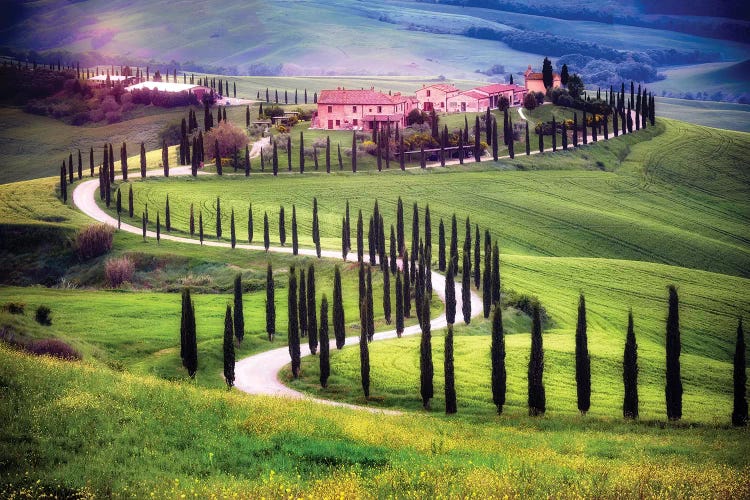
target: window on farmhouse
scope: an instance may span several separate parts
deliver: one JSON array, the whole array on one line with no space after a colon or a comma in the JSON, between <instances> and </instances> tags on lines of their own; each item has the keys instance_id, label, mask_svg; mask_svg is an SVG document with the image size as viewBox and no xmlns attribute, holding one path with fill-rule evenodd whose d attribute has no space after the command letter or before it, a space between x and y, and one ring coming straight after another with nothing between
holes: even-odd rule
<instances>
[{"instance_id":1,"label":"window on farmhouse","mask_svg":"<svg viewBox=\"0 0 750 500\"><path fill-rule=\"evenodd\" d=\"M426 96L429 97L431 96L431 91L429 90L426 91Z\"/></svg>"},{"instance_id":2,"label":"window on farmhouse","mask_svg":"<svg viewBox=\"0 0 750 500\"><path fill-rule=\"evenodd\" d=\"M377 112L380 113L382 113L382 106L378 106L377 108Z\"/></svg>"},{"instance_id":3,"label":"window on farmhouse","mask_svg":"<svg viewBox=\"0 0 750 500\"><path fill-rule=\"evenodd\" d=\"M357 106L352 106L352 112L355 112L356 114L357 110Z\"/></svg>"},{"instance_id":4,"label":"window on farmhouse","mask_svg":"<svg viewBox=\"0 0 750 500\"><path fill-rule=\"evenodd\" d=\"M328 113L331 113L332 111L332 106L328 106L327 109Z\"/></svg>"},{"instance_id":5,"label":"window on farmhouse","mask_svg":"<svg viewBox=\"0 0 750 500\"><path fill-rule=\"evenodd\" d=\"M358 126L358 119L354 118L356 119L353 119L353 126Z\"/></svg>"}]
</instances>

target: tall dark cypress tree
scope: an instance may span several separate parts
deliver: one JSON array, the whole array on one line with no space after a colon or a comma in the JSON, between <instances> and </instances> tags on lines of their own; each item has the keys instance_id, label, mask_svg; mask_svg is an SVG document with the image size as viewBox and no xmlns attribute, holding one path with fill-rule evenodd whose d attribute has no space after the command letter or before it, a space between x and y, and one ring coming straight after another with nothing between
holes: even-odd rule
<instances>
[{"instance_id":1,"label":"tall dark cypress tree","mask_svg":"<svg viewBox=\"0 0 750 500\"><path fill-rule=\"evenodd\" d=\"M350 236L351 232L350 227L351 227L350 222L350 213L349 202L347 199L346 203L345 214L345 226L346 246L347 250L351 250L351 241Z\"/></svg>"},{"instance_id":2,"label":"tall dark cypress tree","mask_svg":"<svg viewBox=\"0 0 750 500\"><path fill-rule=\"evenodd\" d=\"M78 167L77 169L78 179L81 180L83 175L82 170L83 166L82 161L82 156L81 151L82 150L78 149ZM126 173L124 179L122 180L127 180L127 178ZM126 155L125 157L125 161L127 162L127 157ZM126 167L128 163L125 163ZM128 169L126 168L125 173ZM124 146L125 142L124 144L123 142L123 148Z\"/></svg>"},{"instance_id":3,"label":"tall dark cypress tree","mask_svg":"<svg viewBox=\"0 0 750 500\"><path fill-rule=\"evenodd\" d=\"M492 304L492 267L491 263L492 253L492 249L490 245L490 240L489 231L485 230L485 245L484 270L482 283L483 297L483 314L484 318L489 318Z\"/></svg>"},{"instance_id":4,"label":"tall dark cypress tree","mask_svg":"<svg viewBox=\"0 0 750 500\"><path fill-rule=\"evenodd\" d=\"M448 266L445 285L445 298L446 320L449 325L455 324L456 305L455 288L454 275L451 266Z\"/></svg>"},{"instance_id":5,"label":"tall dark cypress tree","mask_svg":"<svg viewBox=\"0 0 750 500\"><path fill-rule=\"evenodd\" d=\"M543 153L544 151L544 137L543 130L540 129L538 133L539 153Z\"/></svg>"},{"instance_id":6,"label":"tall dark cypress tree","mask_svg":"<svg viewBox=\"0 0 750 500\"><path fill-rule=\"evenodd\" d=\"M268 252L270 244L269 226L269 222L267 212L264 212L264 247L266 252Z\"/></svg>"},{"instance_id":7,"label":"tall dark cypress tree","mask_svg":"<svg viewBox=\"0 0 750 500\"><path fill-rule=\"evenodd\" d=\"M536 301L533 305L532 314L531 349L528 370L528 407L530 416L537 416L544 415L546 408L546 396L543 381L544 358L540 306Z\"/></svg>"},{"instance_id":8,"label":"tall dark cypress tree","mask_svg":"<svg viewBox=\"0 0 750 500\"><path fill-rule=\"evenodd\" d=\"M395 274L398 268L397 263L397 258L396 241L395 230L393 224L391 224L390 231L390 268L391 274Z\"/></svg>"},{"instance_id":9,"label":"tall dark cypress tree","mask_svg":"<svg viewBox=\"0 0 750 500\"><path fill-rule=\"evenodd\" d=\"M353 131L352 141L351 158L351 164L352 172L357 173L357 144L356 131Z\"/></svg>"},{"instance_id":10,"label":"tall dark cypress tree","mask_svg":"<svg viewBox=\"0 0 750 500\"><path fill-rule=\"evenodd\" d=\"M132 184L129 185L128 200L128 214L130 218L132 218L134 214L134 202ZM191 236L193 231L191 229ZM191 204L191 208L192 210L192 206Z\"/></svg>"},{"instance_id":11,"label":"tall dark cypress tree","mask_svg":"<svg viewBox=\"0 0 750 500\"><path fill-rule=\"evenodd\" d=\"M383 268L383 307L386 324L391 325L391 302L390 279L390 270L388 266Z\"/></svg>"},{"instance_id":12,"label":"tall dark cypress tree","mask_svg":"<svg viewBox=\"0 0 750 500\"><path fill-rule=\"evenodd\" d=\"M230 220L230 238L231 248L235 248L236 246L236 231L234 211L232 207L231 211Z\"/></svg>"},{"instance_id":13,"label":"tall dark cypress tree","mask_svg":"<svg viewBox=\"0 0 750 500\"><path fill-rule=\"evenodd\" d=\"M307 303L307 293L306 288L307 284L304 267L300 270L299 283L298 320L300 335L301 338L305 338L308 333L308 327L307 322L308 318Z\"/></svg>"},{"instance_id":14,"label":"tall dark cypress tree","mask_svg":"<svg viewBox=\"0 0 750 500\"><path fill-rule=\"evenodd\" d=\"M254 229L253 216L252 203L250 203L248 209L248 243L252 243L254 236Z\"/></svg>"},{"instance_id":15,"label":"tall dark cypress tree","mask_svg":"<svg viewBox=\"0 0 750 500\"><path fill-rule=\"evenodd\" d=\"M397 337L400 338L403 332L404 328L404 316L402 284L401 274L400 270L396 270L396 287L395 291L396 297L396 327Z\"/></svg>"},{"instance_id":16,"label":"tall dark cypress tree","mask_svg":"<svg viewBox=\"0 0 750 500\"><path fill-rule=\"evenodd\" d=\"M307 292L306 296L307 306L307 319L308 341L310 352L314 355L316 352L318 347L316 295L315 272L314 265L311 263L308 268L307 279Z\"/></svg>"},{"instance_id":17,"label":"tall dark cypress tree","mask_svg":"<svg viewBox=\"0 0 750 500\"><path fill-rule=\"evenodd\" d=\"M281 246L285 246L286 240L285 218L284 207L280 205L279 218L279 232L280 242Z\"/></svg>"},{"instance_id":18,"label":"tall dark cypress tree","mask_svg":"<svg viewBox=\"0 0 750 500\"><path fill-rule=\"evenodd\" d=\"M588 351L587 328L585 298L582 293L579 298L577 326L575 339L577 399L578 409L584 416L590 408L591 384L591 380L590 357Z\"/></svg>"},{"instance_id":19,"label":"tall dark cypress tree","mask_svg":"<svg viewBox=\"0 0 750 500\"><path fill-rule=\"evenodd\" d=\"M468 253L464 252L463 257L462 284L462 310L464 322L466 325L470 324L471 318L471 285L470 258Z\"/></svg>"},{"instance_id":20,"label":"tall dark cypress tree","mask_svg":"<svg viewBox=\"0 0 750 500\"><path fill-rule=\"evenodd\" d=\"M319 361L320 365L320 382L322 388L326 388L328 379L330 375L330 359L329 350L330 344L329 338L328 315L328 301L325 293L322 297L320 315L320 327L319 331L320 349L320 357Z\"/></svg>"},{"instance_id":21,"label":"tall dark cypress tree","mask_svg":"<svg viewBox=\"0 0 750 500\"><path fill-rule=\"evenodd\" d=\"M457 411L457 402L455 384L454 364L453 333L453 327L449 324L445 338L444 357L444 375L445 381L444 386L445 390L446 410L446 414L455 414Z\"/></svg>"},{"instance_id":22,"label":"tall dark cypress tree","mask_svg":"<svg viewBox=\"0 0 750 500\"><path fill-rule=\"evenodd\" d=\"M573 147L577 147L578 145L578 128L577 113L574 113L573 128L572 141Z\"/></svg>"},{"instance_id":23,"label":"tall dark cypress tree","mask_svg":"<svg viewBox=\"0 0 750 500\"><path fill-rule=\"evenodd\" d=\"M748 404L746 398L746 385L747 381L746 372L746 349L742 321L740 317L738 324L733 369L734 400L732 416L732 424L735 426L746 426L748 421Z\"/></svg>"},{"instance_id":24,"label":"tall dark cypress tree","mask_svg":"<svg viewBox=\"0 0 750 500\"><path fill-rule=\"evenodd\" d=\"M400 195L397 202L397 240L398 252L400 256L402 256L405 248L404 224L404 220L403 203Z\"/></svg>"},{"instance_id":25,"label":"tall dark cypress tree","mask_svg":"<svg viewBox=\"0 0 750 500\"><path fill-rule=\"evenodd\" d=\"M501 288L499 258L499 249L496 241L493 247L492 266L492 277L491 281L492 291L492 300L493 304L499 303L500 299Z\"/></svg>"},{"instance_id":26,"label":"tall dark cypress tree","mask_svg":"<svg viewBox=\"0 0 750 500\"><path fill-rule=\"evenodd\" d=\"M368 329L365 325L367 324L367 300L363 298L360 301L360 323L361 325L359 341L360 357L360 368L361 382L365 400L369 399L370 389L370 366L369 357L368 334Z\"/></svg>"},{"instance_id":27,"label":"tall dark cypress tree","mask_svg":"<svg viewBox=\"0 0 750 500\"><path fill-rule=\"evenodd\" d=\"M93 147L90 147L89 162L90 173L90 177L94 177L95 173L94 152Z\"/></svg>"},{"instance_id":28,"label":"tall dark cypress tree","mask_svg":"<svg viewBox=\"0 0 750 500\"><path fill-rule=\"evenodd\" d=\"M168 193L166 197L165 208L165 227L168 232L171 231L171 217L169 201Z\"/></svg>"},{"instance_id":29,"label":"tall dark cypress tree","mask_svg":"<svg viewBox=\"0 0 750 500\"><path fill-rule=\"evenodd\" d=\"M431 222L431 218L429 204L427 204L425 208L425 216L424 239L425 249L426 255L431 255L432 243Z\"/></svg>"},{"instance_id":30,"label":"tall dark cypress tree","mask_svg":"<svg viewBox=\"0 0 750 500\"><path fill-rule=\"evenodd\" d=\"M266 316L266 330L269 341L273 341L275 336L275 327L276 323L275 318L276 314L275 305L275 285L273 275L272 265L269 261L267 265L266 282L266 302L265 306Z\"/></svg>"},{"instance_id":31,"label":"tall dark cypress tree","mask_svg":"<svg viewBox=\"0 0 750 500\"><path fill-rule=\"evenodd\" d=\"M67 181L66 170L64 160L60 172L60 190L61 196L63 200L63 204L67 202Z\"/></svg>"},{"instance_id":32,"label":"tall dark cypress tree","mask_svg":"<svg viewBox=\"0 0 750 500\"><path fill-rule=\"evenodd\" d=\"M553 114L552 121L552 146L553 152L556 152L557 148L557 124L555 118Z\"/></svg>"},{"instance_id":33,"label":"tall dark cypress tree","mask_svg":"<svg viewBox=\"0 0 750 500\"><path fill-rule=\"evenodd\" d=\"M318 206L317 199L318 198L314 197L313 202L313 214L312 231L312 235L313 241L315 245L317 258L321 258L321 249L319 229Z\"/></svg>"},{"instance_id":34,"label":"tall dark cypress tree","mask_svg":"<svg viewBox=\"0 0 750 500\"><path fill-rule=\"evenodd\" d=\"M430 400L434 394L433 380L434 370L432 358L431 337L431 324L429 320L430 314L430 301L429 297L425 295L421 304L417 304L416 307L420 307L422 311L421 316L428 319L420 323L422 332L420 346L420 392L424 409L430 410Z\"/></svg>"},{"instance_id":35,"label":"tall dark cypress tree","mask_svg":"<svg viewBox=\"0 0 750 500\"><path fill-rule=\"evenodd\" d=\"M234 338L232 315L232 309L228 304L226 310L224 328L223 351L224 378L229 390L234 385L235 375L235 359Z\"/></svg>"},{"instance_id":36,"label":"tall dark cypress tree","mask_svg":"<svg viewBox=\"0 0 750 500\"><path fill-rule=\"evenodd\" d=\"M217 197L216 210L216 233L217 239L221 239L222 235L221 212L220 199L221 198Z\"/></svg>"},{"instance_id":37,"label":"tall dark cypress tree","mask_svg":"<svg viewBox=\"0 0 750 500\"><path fill-rule=\"evenodd\" d=\"M451 237L449 259L449 265L452 266L454 275L458 274L458 252L457 245L458 247L457 234L457 222L455 212L452 217L451 226Z\"/></svg>"},{"instance_id":38,"label":"tall dark cypress tree","mask_svg":"<svg viewBox=\"0 0 750 500\"><path fill-rule=\"evenodd\" d=\"M189 377L194 378L198 368L197 349L197 342L195 322L195 316L194 305L191 299L189 287L183 290L183 306L185 309L184 315L185 321L185 331L184 336L185 340L183 365L187 369Z\"/></svg>"},{"instance_id":39,"label":"tall dark cypress tree","mask_svg":"<svg viewBox=\"0 0 750 500\"><path fill-rule=\"evenodd\" d=\"M364 243L363 240L363 224L362 213L361 208L358 213L356 243L357 241L357 254L358 262L361 263L363 262Z\"/></svg>"},{"instance_id":40,"label":"tall dark cypress tree","mask_svg":"<svg viewBox=\"0 0 750 500\"><path fill-rule=\"evenodd\" d=\"M412 240L411 253L413 258L416 258L419 250L419 243L420 239L419 230L419 219L418 206L416 202L413 205L412 236Z\"/></svg>"},{"instance_id":41,"label":"tall dark cypress tree","mask_svg":"<svg viewBox=\"0 0 750 500\"><path fill-rule=\"evenodd\" d=\"M277 144L275 140L272 140L273 145L272 150L272 168L273 176L277 176L278 174L278 169L279 165L278 160L278 148Z\"/></svg>"},{"instance_id":42,"label":"tall dark cypress tree","mask_svg":"<svg viewBox=\"0 0 750 500\"><path fill-rule=\"evenodd\" d=\"M498 147L499 139L497 129L497 123L494 118L489 122L489 127L491 130L488 134L488 138L492 137L491 143L493 158L494 161L498 161ZM506 119L507 117L507 110L506 112ZM507 142L507 135L505 139ZM507 132L507 125L506 130Z\"/></svg>"},{"instance_id":43,"label":"tall dark cypress tree","mask_svg":"<svg viewBox=\"0 0 750 500\"><path fill-rule=\"evenodd\" d=\"M478 114L475 118L475 127L474 150L474 156L475 162L481 162L481 144L480 146L481 138L479 117Z\"/></svg>"},{"instance_id":44,"label":"tall dark cypress tree","mask_svg":"<svg viewBox=\"0 0 750 500\"><path fill-rule=\"evenodd\" d=\"M347 226L345 218L342 218L341 242L342 254L342 260L346 260L348 252L348 247L346 243L347 238L346 229Z\"/></svg>"},{"instance_id":45,"label":"tall dark cypress tree","mask_svg":"<svg viewBox=\"0 0 750 500\"><path fill-rule=\"evenodd\" d=\"M506 399L506 378L505 355L505 343L504 332L502 322L502 308L499 304L493 311L492 324L492 334L490 355L491 357L491 382L493 401L497 409L498 414L502 414L503 409Z\"/></svg>"},{"instance_id":46,"label":"tall dark cypress tree","mask_svg":"<svg viewBox=\"0 0 750 500\"><path fill-rule=\"evenodd\" d=\"M334 333L337 349L343 348L345 341L345 320L343 304L341 275L338 265L335 266L333 296L333 319Z\"/></svg>"},{"instance_id":47,"label":"tall dark cypress tree","mask_svg":"<svg viewBox=\"0 0 750 500\"><path fill-rule=\"evenodd\" d=\"M297 206L293 205L292 220L292 243L293 255L298 255L299 250L298 243L298 233L296 213L296 207Z\"/></svg>"},{"instance_id":48,"label":"tall dark cypress tree","mask_svg":"<svg viewBox=\"0 0 750 500\"><path fill-rule=\"evenodd\" d=\"M368 341L373 341L374 331L374 305L373 301L372 278L372 270L371 266L367 266L366 296L367 304L367 327Z\"/></svg>"},{"instance_id":49,"label":"tall dark cypress tree","mask_svg":"<svg viewBox=\"0 0 750 500\"><path fill-rule=\"evenodd\" d=\"M626 340L623 359L623 381L624 385L623 418L637 419L639 415L639 403L637 383L638 374L637 353L637 345L634 331L632 309L628 313L628 324Z\"/></svg>"},{"instance_id":50,"label":"tall dark cypress tree","mask_svg":"<svg viewBox=\"0 0 750 500\"><path fill-rule=\"evenodd\" d=\"M301 353L300 347L299 324L297 294L297 277L295 268L292 264L289 271L288 294L288 345L291 361L291 367L292 375L295 379L299 378Z\"/></svg>"},{"instance_id":51,"label":"tall dark cypress tree","mask_svg":"<svg viewBox=\"0 0 750 500\"><path fill-rule=\"evenodd\" d=\"M201 245L203 244L204 236L203 224L202 211L199 211L199 240Z\"/></svg>"},{"instance_id":52,"label":"tall dark cypress tree","mask_svg":"<svg viewBox=\"0 0 750 500\"><path fill-rule=\"evenodd\" d=\"M411 296L410 285L411 283L409 273L409 260L408 251L404 249L404 255L402 259L403 275L402 292L404 312L404 317L410 317L411 309Z\"/></svg>"},{"instance_id":53,"label":"tall dark cypress tree","mask_svg":"<svg viewBox=\"0 0 750 500\"><path fill-rule=\"evenodd\" d=\"M667 322L666 329L666 384L665 391L668 420L679 420L682 415L682 395L683 391L680 373L680 356L681 346L679 322L679 303L677 291L675 285L670 285L668 289L669 291L669 301Z\"/></svg>"},{"instance_id":54,"label":"tall dark cypress tree","mask_svg":"<svg viewBox=\"0 0 750 500\"><path fill-rule=\"evenodd\" d=\"M526 121L525 130L525 142L526 156L530 155L530 148L531 150L530 141L529 126L528 121Z\"/></svg>"},{"instance_id":55,"label":"tall dark cypress tree","mask_svg":"<svg viewBox=\"0 0 750 500\"><path fill-rule=\"evenodd\" d=\"M244 338L244 316L242 280L241 282L242 276L240 272L235 276L234 285L234 311L233 322L235 335L239 346L242 342Z\"/></svg>"},{"instance_id":56,"label":"tall dark cypress tree","mask_svg":"<svg viewBox=\"0 0 750 500\"><path fill-rule=\"evenodd\" d=\"M480 233L478 224L476 224L475 227L474 255L474 264L473 268L474 284L475 288L479 289L480 285L481 277L480 267L481 261L480 247L481 243L480 238Z\"/></svg>"},{"instance_id":57,"label":"tall dark cypress tree","mask_svg":"<svg viewBox=\"0 0 750 500\"><path fill-rule=\"evenodd\" d=\"M326 173L330 174L331 170L331 157L330 138L328 135L326 138L325 160L326 169Z\"/></svg>"},{"instance_id":58,"label":"tall dark cypress tree","mask_svg":"<svg viewBox=\"0 0 750 500\"><path fill-rule=\"evenodd\" d=\"M445 240L445 229L442 217L439 222L438 250L438 269L442 272L446 270L446 263Z\"/></svg>"}]
</instances>

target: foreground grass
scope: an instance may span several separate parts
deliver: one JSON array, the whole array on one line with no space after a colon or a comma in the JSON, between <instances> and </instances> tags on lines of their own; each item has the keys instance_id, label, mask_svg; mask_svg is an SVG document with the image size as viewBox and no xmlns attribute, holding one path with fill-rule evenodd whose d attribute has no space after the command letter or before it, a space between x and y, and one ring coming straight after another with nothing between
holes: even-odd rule
<instances>
[{"instance_id":1,"label":"foreground grass","mask_svg":"<svg viewBox=\"0 0 750 500\"><path fill-rule=\"evenodd\" d=\"M655 496L739 498L748 496L748 442L745 430L700 426L656 426L605 419L569 417L531 419L517 414L481 420L415 414L392 416L365 413L295 401L243 395L109 372L88 365L27 357L0 346L0 381L6 404L0 405L0 413L6 424L0 431L3 496L37 497L43 493L146 497L204 496L297 497L302 495L360 497L411 496L547 497L551 496Z\"/></svg>"}]
</instances>

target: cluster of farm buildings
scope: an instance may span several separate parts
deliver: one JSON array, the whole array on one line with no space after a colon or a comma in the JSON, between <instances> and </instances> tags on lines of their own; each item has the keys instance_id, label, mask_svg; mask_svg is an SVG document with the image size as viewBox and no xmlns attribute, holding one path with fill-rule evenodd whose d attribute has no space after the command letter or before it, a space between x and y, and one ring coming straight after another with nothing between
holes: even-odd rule
<instances>
[{"instance_id":1,"label":"cluster of farm buildings","mask_svg":"<svg viewBox=\"0 0 750 500\"><path fill-rule=\"evenodd\" d=\"M374 90L350 90L339 88L335 90L322 90L317 101L317 109L312 118L311 128L334 130L370 130L387 124L405 126L408 114L415 109L426 112L450 113L481 112L497 107L504 96L511 106L521 105L528 92L545 92L542 73L533 72L530 65L524 74L525 80L524 85L496 83L464 90L447 83L425 85L416 91L414 96L407 96L400 93L385 94ZM108 74L89 78L92 83L103 85L110 83L122 85L128 91L147 89L165 92L186 92L194 94L199 101L212 90L208 87L186 83L163 81L136 81L134 77ZM553 88L560 87L560 74L553 73Z\"/></svg>"}]
</instances>

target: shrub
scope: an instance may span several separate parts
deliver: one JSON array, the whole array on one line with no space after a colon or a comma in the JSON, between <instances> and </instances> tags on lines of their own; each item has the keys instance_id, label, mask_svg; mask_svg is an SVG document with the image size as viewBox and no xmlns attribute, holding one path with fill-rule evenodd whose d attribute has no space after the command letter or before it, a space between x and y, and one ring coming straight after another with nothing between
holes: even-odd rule
<instances>
[{"instance_id":1,"label":"shrub","mask_svg":"<svg viewBox=\"0 0 750 500\"><path fill-rule=\"evenodd\" d=\"M81 259L88 259L102 255L110 251L112 246L114 232L113 228L104 224L93 224L82 229L77 233L74 246L77 254Z\"/></svg>"},{"instance_id":2,"label":"shrub","mask_svg":"<svg viewBox=\"0 0 750 500\"><path fill-rule=\"evenodd\" d=\"M204 136L204 140L205 154L207 158L215 158L215 144L218 139L221 157L226 158L231 156L236 148L239 151L243 150L250 141L244 129L226 121L222 121L208 132Z\"/></svg>"},{"instance_id":3,"label":"shrub","mask_svg":"<svg viewBox=\"0 0 750 500\"><path fill-rule=\"evenodd\" d=\"M529 110L533 110L537 107L537 103L536 96L532 93L527 93L525 97L524 98L523 104L525 108Z\"/></svg>"},{"instance_id":4,"label":"shrub","mask_svg":"<svg viewBox=\"0 0 750 500\"><path fill-rule=\"evenodd\" d=\"M16 314L23 315L25 312L25 303L15 302L8 302L2 306L2 310L11 314Z\"/></svg>"},{"instance_id":5,"label":"shrub","mask_svg":"<svg viewBox=\"0 0 750 500\"><path fill-rule=\"evenodd\" d=\"M536 99L537 103L537 105L542 105L544 102L546 97L545 93L541 92L537 92L533 93Z\"/></svg>"},{"instance_id":6,"label":"shrub","mask_svg":"<svg viewBox=\"0 0 750 500\"><path fill-rule=\"evenodd\" d=\"M39 324L43 325L48 326L52 324L51 317L51 309L45 305L41 305L37 307L35 314L35 319Z\"/></svg>"},{"instance_id":7,"label":"shrub","mask_svg":"<svg viewBox=\"0 0 750 500\"><path fill-rule=\"evenodd\" d=\"M105 274L107 281L112 288L117 288L124 283L132 281L135 269L134 262L127 256L122 256L124 257L109 259L105 265Z\"/></svg>"},{"instance_id":8,"label":"shrub","mask_svg":"<svg viewBox=\"0 0 750 500\"><path fill-rule=\"evenodd\" d=\"M78 360L82 359L81 354L68 344L58 339L43 339L30 342L26 347L26 350L31 353L40 356L45 355L67 360Z\"/></svg>"}]
</instances>

